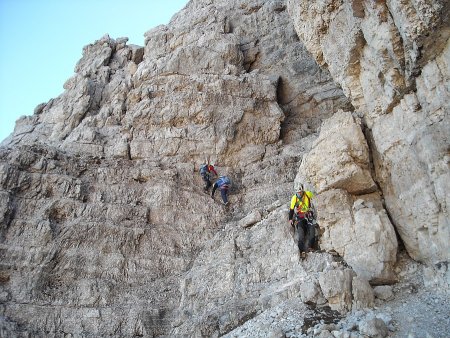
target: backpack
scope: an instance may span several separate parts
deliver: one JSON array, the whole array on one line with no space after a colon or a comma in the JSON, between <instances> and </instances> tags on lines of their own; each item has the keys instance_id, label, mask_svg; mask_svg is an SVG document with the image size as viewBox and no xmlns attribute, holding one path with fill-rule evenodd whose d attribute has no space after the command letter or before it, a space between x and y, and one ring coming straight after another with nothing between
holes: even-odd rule
<instances>
[{"instance_id":1,"label":"backpack","mask_svg":"<svg viewBox=\"0 0 450 338\"><path fill-rule=\"evenodd\" d=\"M200 166L200 171L199 171L202 177L203 176L204 176L208 174L208 165L206 164L204 164Z\"/></svg>"},{"instance_id":2,"label":"backpack","mask_svg":"<svg viewBox=\"0 0 450 338\"><path fill-rule=\"evenodd\" d=\"M221 176L217 181L217 186L220 188L224 188L222 189L228 188L231 184L231 183L230 179L226 176Z\"/></svg>"}]
</instances>

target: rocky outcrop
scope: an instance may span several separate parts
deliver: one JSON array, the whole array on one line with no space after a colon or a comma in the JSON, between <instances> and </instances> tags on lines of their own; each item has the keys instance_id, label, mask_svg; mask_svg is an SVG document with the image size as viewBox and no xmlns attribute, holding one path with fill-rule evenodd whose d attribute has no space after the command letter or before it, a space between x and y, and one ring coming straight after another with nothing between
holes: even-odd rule
<instances>
[{"instance_id":1,"label":"rocky outcrop","mask_svg":"<svg viewBox=\"0 0 450 338\"><path fill-rule=\"evenodd\" d=\"M450 33L447 1L428 2L424 1L374 1L330 0L313 4L303 1L288 1L288 6L301 40L321 65L326 65L337 82L341 84L346 95L351 98L356 108L371 114L376 113L390 112L411 89L421 68L441 54L445 48Z\"/></svg>"},{"instance_id":2,"label":"rocky outcrop","mask_svg":"<svg viewBox=\"0 0 450 338\"><path fill-rule=\"evenodd\" d=\"M374 283L392 283L395 279L393 268L396 261L397 247L396 234L382 203L381 194L371 176L369 148L361 128L360 119L354 117L348 112L341 111L325 121L322 126L320 134L309 153L303 157L296 180L310 182L317 190L318 194L315 204L318 211L318 222L322 230L320 245L322 249L337 251L359 275L364 277Z\"/></svg>"},{"instance_id":3,"label":"rocky outcrop","mask_svg":"<svg viewBox=\"0 0 450 338\"><path fill-rule=\"evenodd\" d=\"M357 110L361 113L368 128L366 132L373 155L375 174L374 178L382 190L387 210L409 253L413 258L430 264L449 260L449 203L447 195L450 172L448 164L449 128L449 39L450 33L448 1L337 1L331 0L312 4L306 1L288 1L288 8L300 37L319 64L327 67Z\"/></svg>"},{"instance_id":4,"label":"rocky outcrop","mask_svg":"<svg viewBox=\"0 0 450 338\"><path fill-rule=\"evenodd\" d=\"M288 18L284 2L272 1L266 4L243 2L238 11L231 9L228 2L191 1L187 7L174 17L169 26L159 26L146 33L146 47L126 46L126 39L114 40L106 36L83 50L84 55L76 67L76 73L64 86L66 90L61 96L40 107L39 113L19 121L17 130L7 144L31 143L44 139L71 153L86 153L97 156L139 159L151 157L172 163L185 162L186 158L202 161L208 156L220 162L250 162L263 157L265 144L277 143L280 137L290 142L314 132L319 127L323 116L331 116L333 109L349 103L327 72L323 73L300 42ZM273 47L276 40L283 41L284 50ZM271 123L265 124L265 117L269 117Z\"/></svg>"},{"instance_id":5,"label":"rocky outcrop","mask_svg":"<svg viewBox=\"0 0 450 338\"><path fill-rule=\"evenodd\" d=\"M361 128L361 122L349 112L344 112L340 111L331 118L325 120L321 128L320 135L314 143L310 152L304 157L300 167L299 174L302 181L307 181L312 183L318 193L331 189L343 189L354 195L360 195L373 192L377 190L376 185L372 178L370 168L370 159L369 148Z\"/></svg>"}]
</instances>

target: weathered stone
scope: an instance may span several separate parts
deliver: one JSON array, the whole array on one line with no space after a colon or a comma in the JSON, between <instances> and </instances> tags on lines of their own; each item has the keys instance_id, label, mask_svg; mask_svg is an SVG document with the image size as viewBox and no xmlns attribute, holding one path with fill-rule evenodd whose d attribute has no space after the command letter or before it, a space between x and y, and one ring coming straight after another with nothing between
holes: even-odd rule
<instances>
[{"instance_id":1,"label":"weathered stone","mask_svg":"<svg viewBox=\"0 0 450 338\"><path fill-rule=\"evenodd\" d=\"M382 285L380 286L375 286L373 290L374 292L374 296L379 299L383 300L387 300L392 299L394 295L393 296L392 286L386 285Z\"/></svg>"},{"instance_id":2,"label":"weathered stone","mask_svg":"<svg viewBox=\"0 0 450 338\"><path fill-rule=\"evenodd\" d=\"M372 136L371 145L377 182L383 191L387 208L410 255L416 259L430 264L449 259L450 251L445 248L450 239L447 195L450 174L447 152L449 144L449 91L448 86L449 70L448 63L450 52L448 20L449 1L418 1L413 3L406 1L370 2L338 1L312 3L305 1L288 1L288 9L293 19L296 30L308 49L320 64L327 66L336 81L341 84L344 92L351 100L356 109L362 113L369 130L365 133ZM416 207L425 204L426 208Z\"/></svg>"},{"instance_id":3,"label":"weathered stone","mask_svg":"<svg viewBox=\"0 0 450 338\"><path fill-rule=\"evenodd\" d=\"M326 303L326 301L322 294L318 281L314 279L311 279L306 281L300 285L300 292L301 298L304 303L311 303L319 305L322 305Z\"/></svg>"},{"instance_id":4,"label":"weathered stone","mask_svg":"<svg viewBox=\"0 0 450 338\"><path fill-rule=\"evenodd\" d=\"M417 72L418 65L425 63L439 53L446 44L450 33L445 23L448 6L440 1L429 3L420 0L418 5L400 1L380 2L363 2L358 6L351 0L340 1L334 0L326 2L311 4L306 1L288 1L288 8L300 37L319 63L327 66L334 78L341 84L347 96L351 97L356 108L362 111L374 112L390 110L407 90ZM437 48L422 55L419 49L424 44L434 44Z\"/></svg>"},{"instance_id":5,"label":"weathered stone","mask_svg":"<svg viewBox=\"0 0 450 338\"><path fill-rule=\"evenodd\" d=\"M318 211L318 222L323 232L320 241L321 249L337 251L360 276L377 283L385 283L394 281L393 266L396 260L397 242L394 230L385 212L382 208L378 194L358 196L355 210L352 196L341 190L329 190L318 195L315 200Z\"/></svg>"},{"instance_id":6,"label":"weathered stone","mask_svg":"<svg viewBox=\"0 0 450 338\"><path fill-rule=\"evenodd\" d=\"M374 125L373 132L374 139L377 144L377 154L376 166L378 179L383 187L387 208L395 223L398 231L410 255L417 260L431 262L447 260L449 253L446 247L450 236L448 219L447 215L449 203L447 193L450 188L450 173L448 167L448 157L444 154L449 143L448 132L450 125L448 114L450 108L447 103L440 109L433 113L415 109L417 104L422 105L415 94L411 94L401 101L400 105L396 106L390 115L380 117ZM449 93L440 96L450 97ZM446 85L440 84L441 88ZM420 205L425 207L416 207Z\"/></svg>"},{"instance_id":7,"label":"weathered stone","mask_svg":"<svg viewBox=\"0 0 450 338\"><path fill-rule=\"evenodd\" d=\"M355 276L352 280L352 294L353 300L352 309L355 310L373 307L374 303L374 292L368 281L362 278Z\"/></svg>"},{"instance_id":8,"label":"weathered stone","mask_svg":"<svg viewBox=\"0 0 450 338\"><path fill-rule=\"evenodd\" d=\"M258 211L260 210L254 210L248 215L239 221L239 225L244 228L251 226L260 221L262 217L260 212Z\"/></svg>"},{"instance_id":9,"label":"weathered stone","mask_svg":"<svg viewBox=\"0 0 450 338\"><path fill-rule=\"evenodd\" d=\"M352 194L361 194L375 191L376 187L371 175L369 168L369 150L360 126L350 112L343 112L341 111L325 121L321 129L320 135L313 145L313 149L304 157L299 171L304 176L307 181L311 182L319 193L326 190L333 189L344 189Z\"/></svg>"},{"instance_id":10,"label":"weathered stone","mask_svg":"<svg viewBox=\"0 0 450 338\"><path fill-rule=\"evenodd\" d=\"M376 283L391 282L396 249L395 235L383 206L383 202L411 254L428 262L446 262L448 160L447 152L448 108L448 33L440 19L441 2L418 2L420 11L401 1L378 2L330 1L322 3L290 2L289 7L300 6L312 14L294 22L310 27L305 45L299 40L282 0L225 1L193 0L167 24L148 31L144 48L127 44L127 38L112 39L107 35L84 49L74 76L64 83L64 93L37 108L34 115L18 119L14 133L0 146L0 336L115 336L224 336L242 326L239 337L265 337L269 334L301 336L303 318L313 311L300 300L328 305L343 312L370 305L370 290L364 278ZM302 171L307 163L316 173L308 176L310 187L321 186L316 200L324 248L335 248L354 269L343 268L344 263L326 253L311 253L301 262L286 219L294 182L307 183ZM228 174L233 181L227 209L204 193L198 167L207 158L214 162L219 174ZM413 190L430 186L424 195L432 210L425 213L432 223L431 231L417 227L421 213L406 206L419 200ZM336 325L323 328L323 334L335 335ZM410 189L402 179L415 179ZM282 329L285 313L291 324ZM359 113L342 113L353 110L349 98ZM418 163L408 168L417 153ZM298 313L288 312L297 304Z\"/></svg>"},{"instance_id":11,"label":"weathered stone","mask_svg":"<svg viewBox=\"0 0 450 338\"><path fill-rule=\"evenodd\" d=\"M359 325L359 331L364 335L371 337L379 338L383 338L388 336L389 331L384 321L378 318L372 318L364 321Z\"/></svg>"},{"instance_id":12,"label":"weathered stone","mask_svg":"<svg viewBox=\"0 0 450 338\"><path fill-rule=\"evenodd\" d=\"M331 308L331 309L339 311L344 313L350 310L352 305L352 280L355 275L355 273L350 269L341 270L338 269L334 270L330 270L319 273L319 281L322 292L324 296L327 300Z\"/></svg>"}]
</instances>

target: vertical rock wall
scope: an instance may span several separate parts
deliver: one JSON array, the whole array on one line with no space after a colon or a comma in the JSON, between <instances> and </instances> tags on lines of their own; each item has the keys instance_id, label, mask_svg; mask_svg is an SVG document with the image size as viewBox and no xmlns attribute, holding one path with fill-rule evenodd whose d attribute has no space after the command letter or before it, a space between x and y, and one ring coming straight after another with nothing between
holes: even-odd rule
<instances>
[{"instance_id":1,"label":"vertical rock wall","mask_svg":"<svg viewBox=\"0 0 450 338\"><path fill-rule=\"evenodd\" d=\"M318 211L318 222L323 232L320 240L321 248L328 250L336 250L358 274L374 283L392 283L395 279L393 268L396 262L397 246L396 234L382 203L381 194L371 176L369 149L362 130L360 119L353 117L351 113L340 111L323 123L319 137L314 143L311 151L303 158L297 179L310 182L317 188L318 195L315 203Z\"/></svg>"},{"instance_id":2,"label":"vertical rock wall","mask_svg":"<svg viewBox=\"0 0 450 338\"><path fill-rule=\"evenodd\" d=\"M410 255L415 259L429 263L449 260L449 215L448 184L450 176L448 161L449 133L449 38L450 34L448 1L368 1L330 0L312 3L305 1L288 1L288 7L300 38L319 64L326 66L352 102L368 128L366 132L374 161L375 179L382 189L386 207Z\"/></svg>"},{"instance_id":3,"label":"vertical rock wall","mask_svg":"<svg viewBox=\"0 0 450 338\"><path fill-rule=\"evenodd\" d=\"M320 69L299 40L287 13L284 1L206 1L192 1L166 26L159 26L146 33L146 47L127 45L127 38L113 39L107 35L83 49L83 56L60 96L37 107L34 115L18 120L14 133L2 145L0 156L1 243L0 288L1 306L0 333L15 336L101 336L216 335L226 333L266 308L297 295L301 284L308 274L296 260L296 248L286 226L286 206L300 158L309 148L323 119L333 114L334 110L348 105L348 100L334 83L328 72ZM230 210L224 210L217 196L215 201L203 192L197 167L208 157L215 163L219 173L231 175L233 183ZM344 269L322 257L323 262L315 271ZM348 310L351 306L351 296L339 307ZM248 225L249 215L259 215Z\"/></svg>"},{"instance_id":4,"label":"vertical rock wall","mask_svg":"<svg viewBox=\"0 0 450 338\"><path fill-rule=\"evenodd\" d=\"M113 39L107 36L84 48L74 76L65 83L63 95L37 107L34 115L18 120L15 131L0 147L0 334L8 336L224 336L265 310L286 302L325 305L343 313L373 305L372 283L392 283L397 244L392 224L396 227L413 258L431 261L447 259L448 227L448 133L448 34L444 3L357 1L288 2L296 30L287 12L287 1L227 1L193 0L166 25L147 31L145 47L127 45L127 38ZM296 248L287 225L287 205L295 180L311 181L319 192L317 199L324 248L338 251L352 268L324 253L313 254L305 264L298 263ZM197 168L207 157L214 162L220 174L229 174L233 182L228 210L204 192ZM426 213L410 206L423 200L427 205ZM358 111L350 113L351 107L346 93ZM303 304L302 311L313 311Z\"/></svg>"}]
</instances>

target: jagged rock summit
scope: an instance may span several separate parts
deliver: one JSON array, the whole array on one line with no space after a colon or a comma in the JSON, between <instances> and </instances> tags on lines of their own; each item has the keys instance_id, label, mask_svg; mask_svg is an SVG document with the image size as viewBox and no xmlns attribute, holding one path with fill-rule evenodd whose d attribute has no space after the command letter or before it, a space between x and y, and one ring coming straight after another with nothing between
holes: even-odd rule
<instances>
[{"instance_id":1,"label":"jagged rock summit","mask_svg":"<svg viewBox=\"0 0 450 338\"><path fill-rule=\"evenodd\" d=\"M33 115L17 121L14 133L0 145L0 335L7 337L155 337L269 337L365 337L404 336L415 330L424 336L443 337L449 328L449 216L449 95L450 62L448 1L324 1L320 2L269 0L231 1L191 0L169 23L146 32L145 47L127 45L127 38L104 37L83 49L83 56L60 96L38 106ZM301 262L287 221L288 201L299 181L314 192L323 252L311 253ZM233 184L228 208L204 193L198 167L209 158L220 173L231 177ZM413 311L419 302L437 305L433 320ZM417 315L416 327L405 318Z\"/></svg>"}]
</instances>

